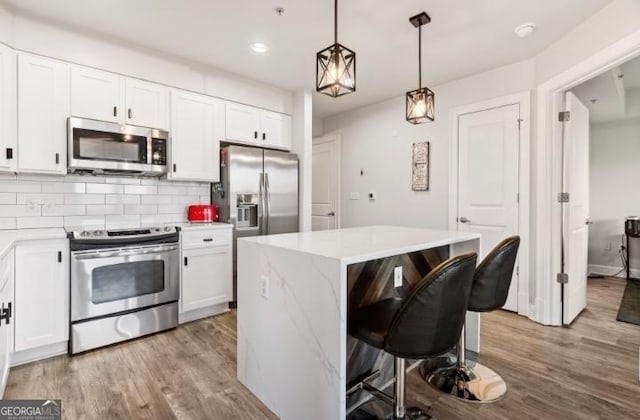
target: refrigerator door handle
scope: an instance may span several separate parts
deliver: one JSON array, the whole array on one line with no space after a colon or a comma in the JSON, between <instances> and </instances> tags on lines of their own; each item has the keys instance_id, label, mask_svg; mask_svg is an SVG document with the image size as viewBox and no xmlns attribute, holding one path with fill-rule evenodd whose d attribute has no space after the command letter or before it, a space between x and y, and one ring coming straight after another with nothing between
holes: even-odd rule
<instances>
[{"instance_id":1,"label":"refrigerator door handle","mask_svg":"<svg viewBox=\"0 0 640 420\"><path fill-rule=\"evenodd\" d=\"M271 207L270 187L269 184L269 177L268 173L264 173L265 193L265 204L266 202L265 211L266 215L265 220L266 220L265 227L265 234L269 235L269 227Z\"/></svg>"},{"instance_id":2,"label":"refrigerator door handle","mask_svg":"<svg viewBox=\"0 0 640 420\"><path fill-rule=\"evenodd\" d=\"M260 173L259 182L259 186L258 209L258 235L263 235L264 231L263 227L265 223L264 197L265 196L264 191L264 174Z\"/></svg>"}]
</instances>

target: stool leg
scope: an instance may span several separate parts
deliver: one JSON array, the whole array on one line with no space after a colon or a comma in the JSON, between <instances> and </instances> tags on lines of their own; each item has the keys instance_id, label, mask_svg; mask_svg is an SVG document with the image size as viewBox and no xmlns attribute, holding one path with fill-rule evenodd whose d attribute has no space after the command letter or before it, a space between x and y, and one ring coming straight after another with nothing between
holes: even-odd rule
<instances>
[{"instance_id":1,"label":"stool leg","mask_svg":"<svg viewBox=\"0 0 640 420\"><path fill-rule=\"evenodd\" d=\"M433 387L447 394L467 401L480 402L494 402L503 398L506 393L507 387L503 379L495 372L489 368L477 362L467 362L465 352L466 347L465 338L465 332L464 327L456 347L456 356L455 360L449 357L440 357L427 360L421 368L422 377Z\"/></svg>"},{"instance_id":2,"label":"stool leg","mask_svg":"<svg viewBox=\"0 0 640 420\"><path fill-rule=\"evenodd\" d=\"M395 357L395 382L394 405L394 413L396 419L405 419L405 377L406 373L405 366L405 359L397 357Z\"/></svg>"}]
</instances>

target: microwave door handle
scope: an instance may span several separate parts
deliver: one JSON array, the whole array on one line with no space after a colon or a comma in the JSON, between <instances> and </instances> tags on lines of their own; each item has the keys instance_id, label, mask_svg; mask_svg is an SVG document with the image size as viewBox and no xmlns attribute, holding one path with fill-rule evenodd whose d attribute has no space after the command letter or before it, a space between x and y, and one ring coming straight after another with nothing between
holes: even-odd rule
<instances>
[{"instance_id":1,"label":"microwave door handle","mask_svg":"<svg viewBox=\"0 0 640 420\"><path fill-rule=\"evenodd\" d=\"M264 177L265 181L265 199L266 207L265 205L266 215L265 234L269 234L270 213L271 207L270 191L269 178L268 173L265 173Z\"/></svg>"}]
</instances>

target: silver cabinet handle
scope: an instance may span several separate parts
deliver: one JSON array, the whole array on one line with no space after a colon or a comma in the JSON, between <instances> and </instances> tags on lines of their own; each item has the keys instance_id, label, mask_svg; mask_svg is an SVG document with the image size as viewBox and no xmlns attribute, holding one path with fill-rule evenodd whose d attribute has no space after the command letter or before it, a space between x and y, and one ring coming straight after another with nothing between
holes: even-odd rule
<instances>
[{"instance_id":1,"label":"silver cabinet handle","mask_svg":"<svg viewBox=\"0 0 640 420\"><path fill-rule=\"evenodd\" d=\"M132 119L132 110L130 107L128 110L128 118L131 119Z\"/></svg>"},{"instance_id":2,"label":"silver cabinet handle","mask_svg":"<svg viewBox=\"0 0 640 420\"><path fill-rule=\"evenodd\" d=\"M460 217L459 220L462 223L470 223L470 220L465 217Z\"/></svg>"}]
</instances>

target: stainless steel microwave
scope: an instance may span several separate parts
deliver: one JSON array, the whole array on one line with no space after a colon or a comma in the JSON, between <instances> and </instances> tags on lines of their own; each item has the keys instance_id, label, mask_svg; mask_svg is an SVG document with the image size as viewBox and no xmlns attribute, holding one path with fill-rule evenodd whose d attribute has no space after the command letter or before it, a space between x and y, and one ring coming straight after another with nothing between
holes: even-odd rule
<instances>
[{"instance_id":1,"label":"stainless steel microwave","mask_svg":"<svg viewBox=\"0 0 640 420\"><path fill-rule=\"evenodd\" d=\"M75 173L116 174L152 176L160 176L168 172L167 161L169 145L169 137L168 132L162 130L73 117L68 119L68 173Z\"/></svg>"}]
</instances>

